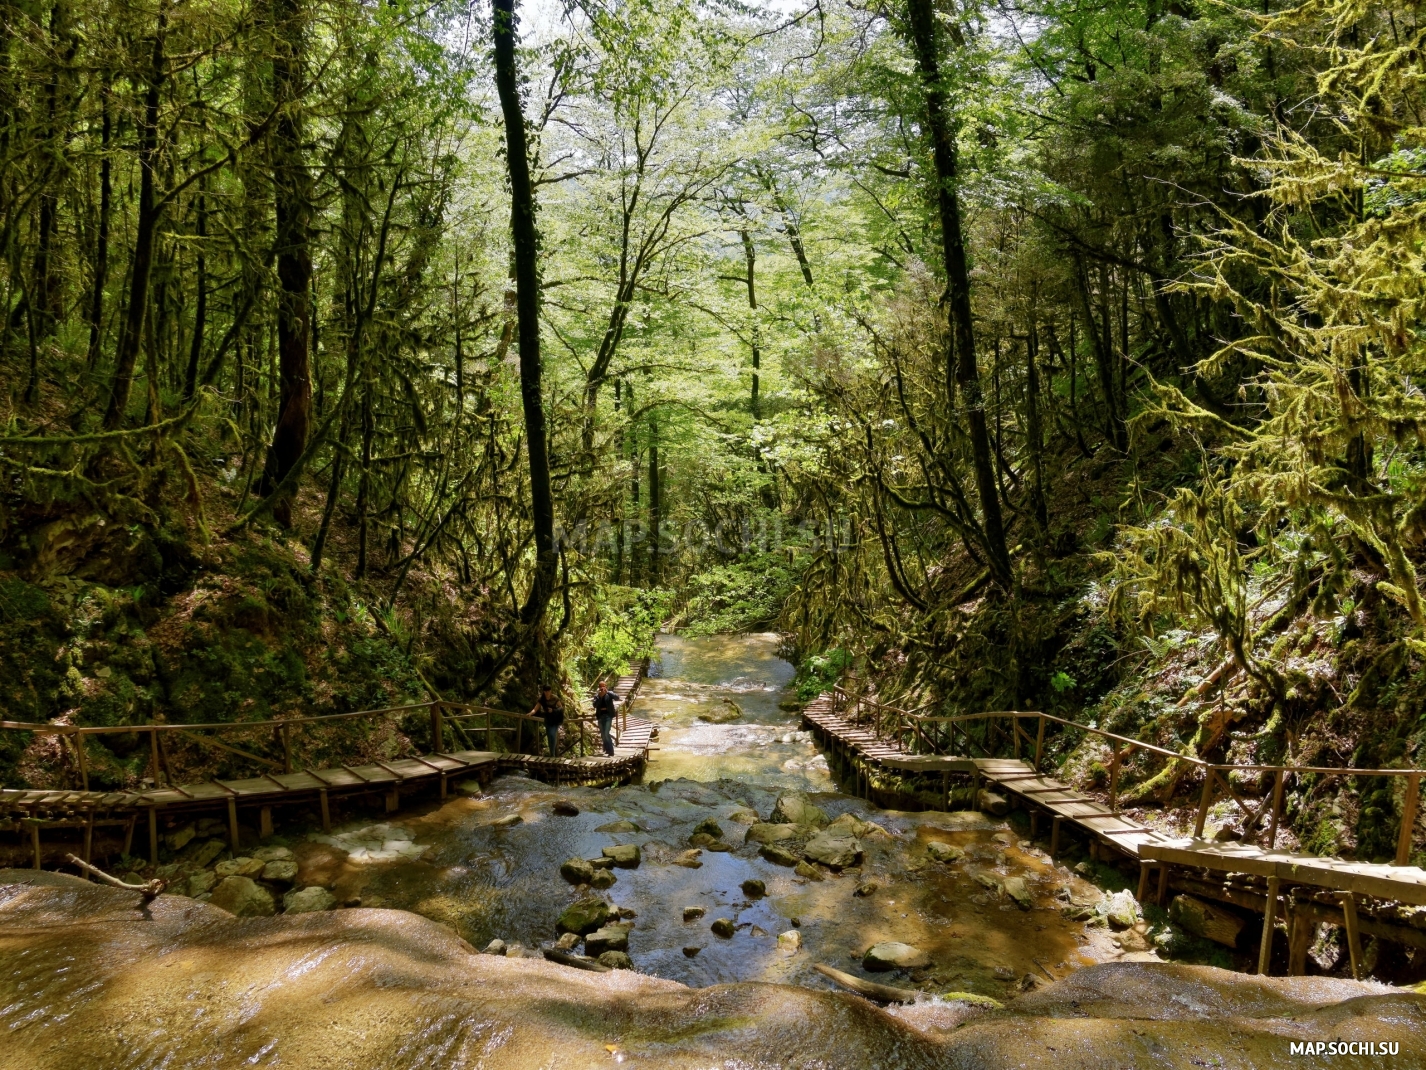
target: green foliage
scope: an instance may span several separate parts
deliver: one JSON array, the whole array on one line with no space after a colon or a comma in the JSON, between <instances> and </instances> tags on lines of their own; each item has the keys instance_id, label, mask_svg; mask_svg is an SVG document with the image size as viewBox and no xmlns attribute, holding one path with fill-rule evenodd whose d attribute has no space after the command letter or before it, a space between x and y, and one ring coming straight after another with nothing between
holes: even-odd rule
<instances>
[{"instance_id":1,"label":"green foliage","mask_svg":"<svg viewBox=\"0 0 1426 1070\"><path fill-rule=\"evenodd\" d=\"M843 673L854 661L853 655L846 650L838 648L805 657L798 666L793 684L798 700L805 703L810 701L839 682Z\"/></svg>"},{"instance_id":2,"label":"green foliage","mask_svg":"<svg viewBox=\"0 0 1426 1070\"><path fill-rule=\"evenodd\" d=\"M798 570L788 564L785 556L778 554L764 554L713 567L688 577L685 588L687 599L682 612L684 623L680 630L692 636L765 629L771 627L778 618L784 603L797 580Z\"/></svg>"},{"instance_id":3,"label":"green foliage","mask_svg":"<svg viewBox=\"0 0 1426 1070\"><path fill-rule=\"evenodd\" d=\"M602 675L624 675L639 661L652 655L656 637L662 624L667 620L675 592L665 589L648 590L608 585L600 590L599 621L586 640L580 666L585 680L592 680Z\"/></svg>"}]
</instances>

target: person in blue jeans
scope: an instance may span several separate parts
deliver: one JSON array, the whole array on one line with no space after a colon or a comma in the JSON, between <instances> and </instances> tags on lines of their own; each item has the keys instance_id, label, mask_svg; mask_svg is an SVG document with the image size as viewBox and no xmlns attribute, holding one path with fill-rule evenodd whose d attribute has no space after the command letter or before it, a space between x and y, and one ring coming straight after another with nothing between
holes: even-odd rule
<instances>
[{"instance_id":1,"label":"person in blue jeans","mask_svg":"<svg viewBox=\"0 0 1426 1070\"><path fill-rule=\"evenodd\" d=\"M606 756L614 756L614 744L612 736L612 724L616 715L617 697L609 692L606 682L601 680L598 685L598 690L593 702L600 734Z\"/></svg>"},{"instance_id":2,"label":"person in blue jeans","mask_svg":"<svg viewBox=\"0 0 1426 1070\"><path fill-rule=\"evenodd\" d=\"M529 714L538 715L543 719L549 746L549 755L553 757L557 756L559 731L564 719L564 709L561 701L550 684L541 685L540 696Z\"/></svg>"}]
</instances>

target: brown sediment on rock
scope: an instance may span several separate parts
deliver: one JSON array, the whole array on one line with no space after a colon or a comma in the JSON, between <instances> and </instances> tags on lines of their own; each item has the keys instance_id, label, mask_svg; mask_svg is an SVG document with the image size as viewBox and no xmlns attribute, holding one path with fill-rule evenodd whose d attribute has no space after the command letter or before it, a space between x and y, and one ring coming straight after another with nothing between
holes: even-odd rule
<instances>
[{"instance_id":1,"label":"brown sediment on rock","mask_svg":"<svg viewBox=\"0 0 1426 1070\"><path fill-rule=\"evenodd\" d=\"M635 1063L679 1070L728 1063L761 1068L801 1065L831 1068L1076 1067L1259 1067L1281 1063L1291 1040L1341 1039L1400 1043L1404 1067L1426 1049L1426 997L1381 986L1321 978L1258 978L1210 968L1153 963L1116 963L1087 968L997 1010L972 1009L962 999L925 999L887 1011L849 994L760 982L694 989L624 969L596 973L535 959L480 955L443 926L401 911L352 910L270 918L237 918L207 904L166 894L140 909L131 893L38 874L34 883L0 885L0 1069L65 1070L78 1066L240 1065L265 1058L297 1070L357 1065L397 1070L465 1065L504 1070L543 1065L593 1066L607 1064L611 1041Z\"/></svg>"}]
</instances>

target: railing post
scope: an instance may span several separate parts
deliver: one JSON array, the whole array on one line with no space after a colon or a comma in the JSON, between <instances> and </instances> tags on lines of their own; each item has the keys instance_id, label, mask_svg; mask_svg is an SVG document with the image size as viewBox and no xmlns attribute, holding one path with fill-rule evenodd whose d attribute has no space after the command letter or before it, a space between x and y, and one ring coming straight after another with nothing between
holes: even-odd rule
<instances>
[{"instance_id":1,"label":"railing post","mask_svg":"<svg viewBox=\"0 0 1426 1070\"><path fill-rule=\"evenodd\" d=\"M1273 798L1268 841L1269 850L1274 848L1279 825L1286 770L1280 767L1276 775L1273 793Z\"/></svg>"},{"instance_id":2,"label":"railing post","mask_svg":"<svg viewBox=\"0 0 1426 1070\"><path fill-rule=\"evenodd\" d=\"M84 735L81 731L73 733L82 790L89 791L89 784L85 748Z\"/></svg>"},{"instance_id":3,"label":"railing post","mask_svg":"<svg viewBox=\"0 0 1426 1070\"><path fill-rule=\"evenodd\" d=\"M283 752L284 774L291 774L293 769L289 736L288 727L286 724L281 724L278 729L281 744Z\"/></svg>"},{"instance_id":4,"label":"railing post","mask_svg":"<svg viewBox=\"0 0 1426 1070\"><path fill-rule=\"evenodd\" d=\"M1395 865L1409 865L1414 827L1419 803L1420 774L1413 774L1407 777L1406 797L1404 801L1395 859Z\"/></svg>"},{"instance_id":5,"label":"railing post","mask_svg":"<svg viewBox=\"0 0 1426 1070\"><path fill-rule=\"evenodd\" d=\"M487 752L493 751L492 744L492 714L488 707L485 711L485 744Z\"/></svg>"},{"instance_id":6,"label":"railing post","mask_svg":"<svg viewBox=\"0 0 1426 1070\"><path fill-rule=\"evenodd\" d=\"M1117 794L1121 755L1121 749L1115 744L1112 749L1112 755L1110 775L1109 804L1111 812L1117 812Z\"/></svg>"},{"instance_id":7,"label":"railing post","mask_svg":"<svg viewBox=\"0 0 1426 1070\"><path fill-rule=\"evenodd\" d=\"M431 721L431 730L433 745L433 750L438 752L444 750L443 730L443 707L441 701L434 701L431 705L430 713Z\"/></svg>"},{"instance_id":8,"label":"railing post","mask_svg":"<svg viewBox=\"0 0 1426 1070\"><path fill-rule=\"evenodd\" d=\"M1018 712L1012 712L1010 716L1010 722L1012 731L1013 747L1013 758L1018 761L1020 757L1020 734L1018 721L1019 717Z\"/></svg>"},{"instance_id":9,"label":"railing post","mask_svg":"<svg viewBox=\"0 0 1426 1070\"><path fill-rule=\"evenodd\" d=\"M1041 773L1043 746L1046 722L1045 715L1040 713L1038 719L1038 726L1035 750L1035 758L1034 767L1037 774Z\"/></svg>"},{"instance_id":10,"label":"railing post","mask_svg":"<svg viewBox=\"0 0 1426 1070\"><path fill-rule=\"evenodd\" d=\"M154 786L158 787L160 783L160 763L158 737L156 727L149 726L151 757L152 777Z\"/></svg>"},{"instance_id":11,"label":"railing post","mask_svg":"<svg viewBox=\"0 0 1426 1070\"><path fill-rule=\"evenodd\" d=\"M1206 770L1204 783L1194 829L1194 839L1202 839L1207 813L1212 801L1216 771L1215 767L1209 766Z\"/></svg>"}]
</instances>

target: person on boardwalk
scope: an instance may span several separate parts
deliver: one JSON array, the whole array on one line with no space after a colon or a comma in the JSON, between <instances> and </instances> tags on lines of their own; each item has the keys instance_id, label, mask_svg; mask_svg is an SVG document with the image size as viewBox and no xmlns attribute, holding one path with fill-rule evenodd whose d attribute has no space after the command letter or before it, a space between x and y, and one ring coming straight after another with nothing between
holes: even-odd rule
<instances>
[{"instance_id":1,"label":"person on boardwalk","mask_svg":"<svg viewBox=\"0 0 1426 1070\"><path fill-rule=\"evenodd\" d=\"M601 680L598 685L597 694L593 701L598 727L606 756L613 757L615 752L612 734L612 725L615 717L618 700L616 696L609 691L606 682Z\"/></svg>"},{"instance_id":2,"label":"person on boardwalk","mask_svg":"<svg viewBox=\"0 0 1426 1070\"><path fill-rule=\"evenodd\" d=\"M564 720L564 708L561 700L548 683L541 686L540 695L535 705L530 711L531 715L538 715L543 719L547 737L550 757L556 757L558 752L558 740L560 727Z\"/></svg>"}]
</instances>

